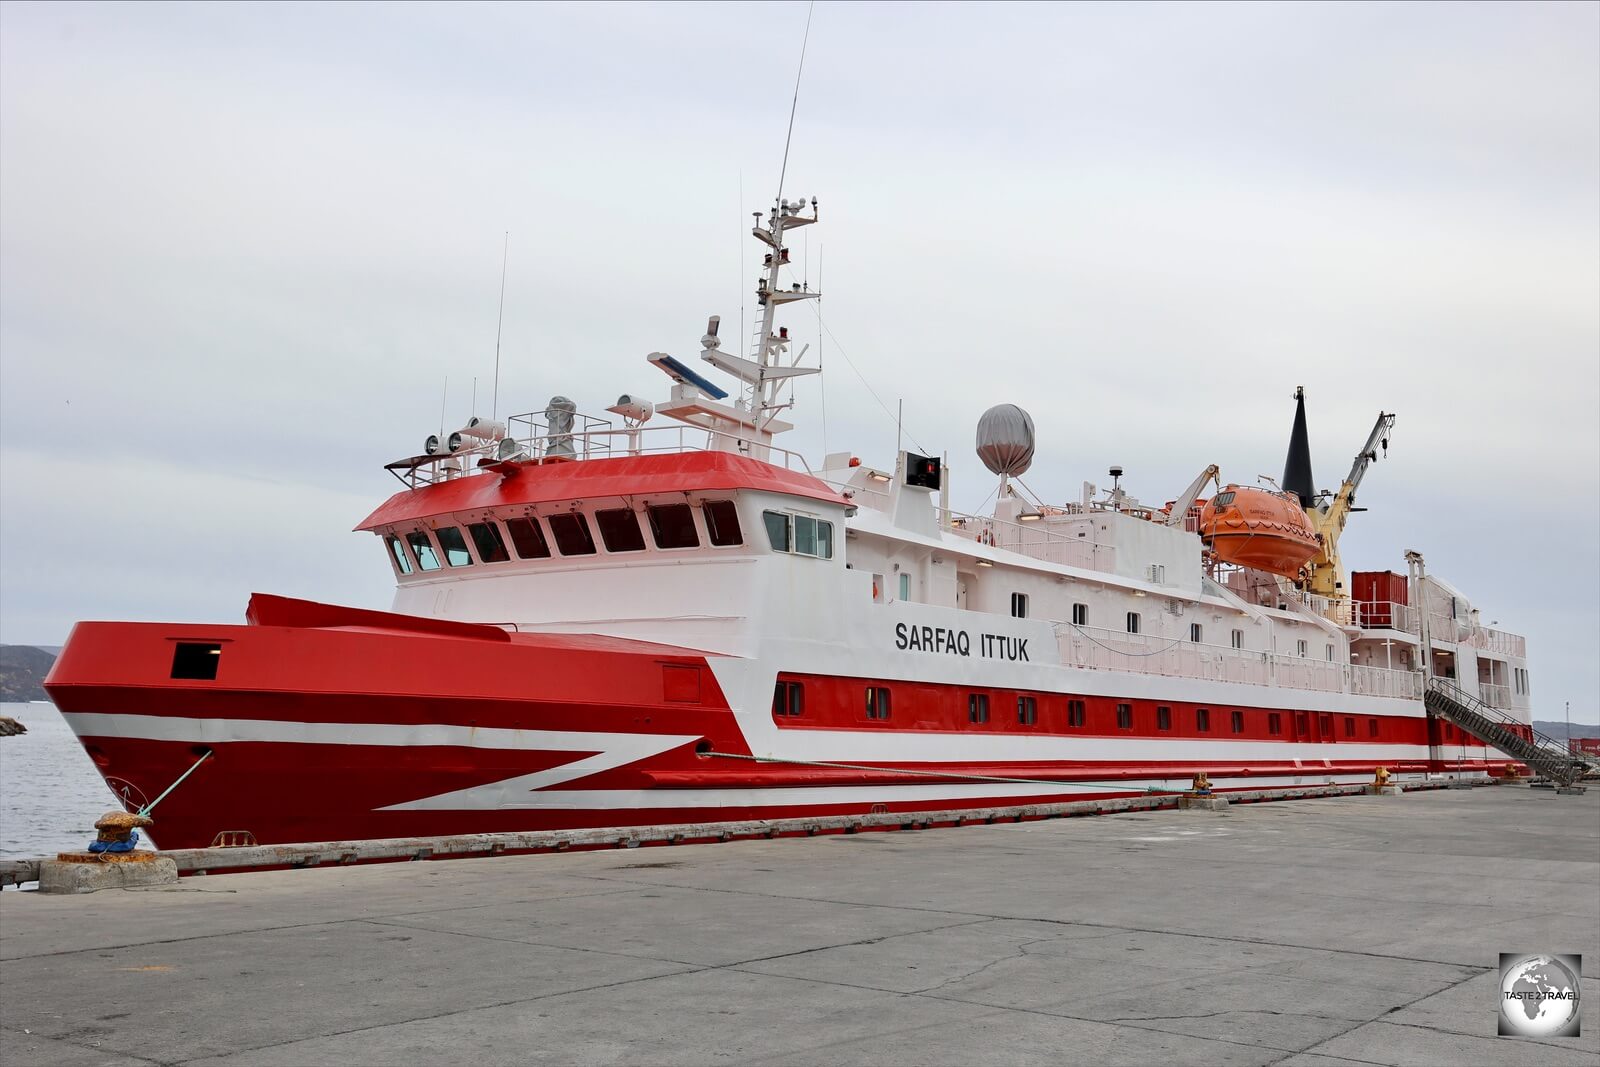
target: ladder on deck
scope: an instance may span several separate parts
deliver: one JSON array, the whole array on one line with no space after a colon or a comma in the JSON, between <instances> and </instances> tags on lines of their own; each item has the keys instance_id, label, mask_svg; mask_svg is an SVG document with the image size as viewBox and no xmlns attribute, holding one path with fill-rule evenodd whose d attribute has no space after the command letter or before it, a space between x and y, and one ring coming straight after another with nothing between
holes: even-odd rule
<instances>
[{"instance_id":1,"label":"ladder on deck","mask_svg":"<svg viewBox=\"0 0 1600 1067\"><path fill-rule=\"evenodd\" d=\"M1569 755L1560 743L1473 696L1448 680L1435 678L1429 680L1424 696L1426 708L1477 738L1525 764L1537 773L1563 787L1574 787L1587 770L1584 761ZM1523 731L1530 733L1532 738L1523 735Z\"/></svg>"}]
</instances>

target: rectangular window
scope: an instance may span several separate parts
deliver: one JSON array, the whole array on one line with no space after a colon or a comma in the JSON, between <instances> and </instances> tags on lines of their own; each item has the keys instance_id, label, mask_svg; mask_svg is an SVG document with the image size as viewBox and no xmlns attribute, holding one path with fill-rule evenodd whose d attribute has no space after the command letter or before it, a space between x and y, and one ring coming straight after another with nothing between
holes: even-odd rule
<instances>
[{"instance_id":1,"label":"rectangular window","mask_svg":"<svg viewBox=\"0 0 1600 1067\"><path fill-rule=\"evenodd\" d=\"M901 601L909 601L911 594L911 579L909 573L900 573L898 577L898 596Z\"/></svg>"},{"instance_id":2,"label":"rectangular window","mask_svg":"<svg viewBox=\"0 0 1600 1067\"><path fill-rule=\"evenodd\" d=\"M468 530L481 561L488 563L508 561L509 556L504 540L501 535L497 524L492 522L481 522L468 525Z\"/></svg>"},{"instance_id":3,"label":"rectangular window","mask_svg":"<svg viewBox=\"0 0 1600 1067\"><path fill-rule=\"evenodd\" d=\"M1083 626L1087 625L1087 605L1083 603L1074 603L1072 606L1072 624L1076 626Z\"/></svg>"},{"instance_id":4,"label":"rectangular window","mask_svg":"<svg viewBox=\"0 0 1600 1067\"><path fill-rule=\"evenodd\" d=\"M1281 735L1282 729L1281 714L1276 712L1270 712L1268 715L1268 731L1270 735Z\"/></svg>"},{"instance_id":5,"label":"rectangular window","mask_svg":"<svg viewBox=\"0 0 1600 1067\"><path fill-rule=\"evenodd\" d=\"M1140 633L1141 623L1141 618L1139 613L1135 612L1128 612L1126 618L1126 629L1129 634L1136 634Z\"/></svg>"},{"instance_id":6,"label":"rectangular window","mask_svg":"<svg viewBox=\"0 0 1600 1067\"><path fill-rule=\"evenodd\" d=\"M222 645L214 643L194 643L180 642L175 645L170 677L174 679L195 680L216 680Z\"/></svg>"},{"instance_id":7,"label":"rectangular window","mask_svg":"<svg viewBox=\"0 0 1600 1067\"><path fill-rule=\"evenodd\" d=\"M413 531L407 534L406 539L412 550L417 560L419 569L424 572L437 570L441 568L441 564L437 555L427 534L422 531Z\"/></svg>"},{"instance_id":8,"label":"rectangular window","mask_svg":"<svg viewBox=\"0 0 1600 1067\"><path fill-rule=\"evenodd\" d=\"M887 594L883 575L875 572L872 576L872 598L874 603L885 603Z\"/></svg>"},{"instance_id":9,"label":"rectangular window","mask_svg":"<svg viewBox=\"0 0 1600 1067\"><path fill-rule=\"evenodd\" d=\"M387 536L386 540L401 575L410 575L413 569L408 556L401 541L397 537Z\"/></svg>"},{"instance_id":10,"label":"rectangular window","mask_svg":"<svg viewBox=\"0 0 1600 1067\"><path fill-rule=\"evenodd\" d=\"M800 717L803 713L803 683L778 681L775 687L773 703L773 716L778 717Z\"/></svg>"},{"instance_id":11,"label":"rectangular window","mask_svg":"<svg viewBox=\"0 0 1600 1067\"><path fill-rule=\"evenodd\" d=\"M1120 702L1117 706L1117 725L1119 729L1126 730L1131 730L1133 727L1133 705Z\"/></svg>"},{"instance_id":12,"label":"rectangular window","mask_svg":"<svg viewBox=\"0 0 1600 1067\"><path fill-rule=\"evenodd\" d=\"M1297 641L1297 655L1303 658L1308 655L1308 642L1303 639Z\"/></svg>"},{"instance_id":13,"label":"rectangular window","mask_svg":"<svg viewBox=\"0 0 1600 1067\"><path fill-rule=\"evenodd\" d=\"M1162 731L1171 730L1171 711L1170 707L1164 706L1157 706L1157 729Z\"/></svg>"},{"instance_id":14,"label":"rectangular window","mask_svg":"<svg viewBox=\"0 0 1600 1067\"><path fill-rule=\"evenodd\" d=\"M1344 733L1346 737L1355 737L1356 733L1355 718L1346 716L1344 719Z\"/></svg>"},{"instance_id":15,"label":"rectangular window","mask_svg":"<svg viewBox=\"0 0 1600 1067\"><path fill-rule=\"evenodd\" d=\"M572 556L594 554L596 550L594 541L585 515L579 512L566 512L548 516L547 520L558 549L563 556Z\"/></svg>"},{"instance_id":16,"label":"rectangular window","mask_svg":"<svg viewBox=\"0 0 1600 1067\"><path fill-rule=\"evenodd\" d=\"M793 551L797 554L815 556L819 555L817 544L817 521L814 517L797 515L792 518L793 526Z\"/></svg>"},{"instance_id":17,"label":"rectangular window","mask_svg":"<svg viewBox=\"0 0 1600 1067\"><path fill-rule=\"evenodd\" d=\"M1031 696L1018 696L1017 701L1017 720L1020 725L1035 725L1037 721L1037 705L1036 698Z\"/></svg>"},{"instance_id":18,"label":"rectangular window","mask_svg":"<svg viewBox=\"0 0 1600 1067\"><path fill-rule=\"evenodd\" d=\"M1236 649L1242 649L1244 646L1244 632L1240 629L1233 629L1231 632L1231 646Z\"/></svg>"},{"instance_id":19,"label":"rectangular window","mask_svg":"<svg viewBox=\"0 0 1600 1067\"><path fill-rule=\"evenodd\" d=\"M1196 708L1196 728L1198 732L1209 732L1210 728L1210 713L1208 708Z\"/></svg>"},{"instance_id":20,"label":"rectangular window","mask_svg":"<svg viewBox=\"0 0 1600 1067\"><path fill-rule=\"evenodd\" d=\"M1235 734L1242 734L1244 731L1244 712L1236 710L1230 713L1231 732Z\"/></svg>"},{"instance_id":21,"label":"rectangular window","mask_svg":"<svg viewBox=\"0 0 1600 1067\"><path fill-rule=\"evenodd\" d=\"M890 716L890 690L886 687L867 687L866 692L866 717L871 720L887 720Z\"/></svg>"},{"instance_id":22,"label":"rectangular window","mask_svg":"<svg viewBox=\"0 0 1600 1067\"><path fill-rule=\"evenodd\" d=\"M1333 717L1329 714L1323 714L1319 716L1319 734L1322 739L1327 740L1332 740L1334 736L1333 723Z\"/></svg>"},{"instance_id":23,"label":"rectangular window","mask_svg":"<svg viewBox=\"0 0 1600 1067\"><path fill-rule=\"evenodd\" d=\"M1191 623L1189 629L1189 638L1192 643L1203 643L1203 626L1199 623Z\"/></svg>"},{"instance_id":24,"label":"rectangular window","mask_svg":"<svg viewBox=\"0 0 1600 1067\"><path fill-rule=\"evenodd\" d=\"M1334 653L1334 645L1329 644L1325 646L1325 654L1326 660L1330 662L1334 661L1335 656Z\"/></svg>"},{"instance_id":25,"label":"rectangular window","mask_svg":"<svg viewBox=\"0 0 1600 1067\"><path fill-rule=\"evenodd\" d=\"M735 504L730 500L706 500L701 505L711 545L721 547L742 545L742 534Z\"/></svg>"},{"instance_id":26,"label":"rectangular window","mask_svg":"<svg viewBox=\"0 0 1600 1067\"><path fill-rule=\"evenodd\" d=\"M1068 715L1067 726L1072 727L1084 727L1086 719L1086 711L1085 700L1068 700Z\"/></svg>"},{"instance_id":27,"label":"rectangular window","mask_svg":"<svg viewBox=\"0 0 1600 1067\"><path fill-rule=\"evenodd\" d=\"M453 526L437 528L436 535L441 549L449 565L453 567L469 566L473 562L460 529Z\"/></svg>"},{"instance_id":28,"label":"rectangular window","mask_svg":"<svg viewBox=\"0 0 1600 1067\"><path fill-rule=\"evenodd\" d=\"M631 508L599 509L595 515L602 539L608 552L616 553L642 551L647 547L635 513Z\"/></svg>"},{"instance_id":29,"label":"rectangular window","mask_svg":"<svg viewBox=\"0 0 1600 1067\"><path fill-rule=\"evenodd\" d=\"M989 698L987 694L969 694L969 723L980 724L989 722Z\"/></svg>"},{"instance_id":30,"label":"rectangular window","mask_svg":"<svg viewBox=\"0 0 1600 1067\"><path fill-rule=\"evenodd\" d=\"M532 517L507 519L506 527L518 556L523 559L546 558L550 556L550 550L538 520Z\"/></svg>"},{"instance_id":31,"label":"rectangular window","mask_svg":"<svg viewBox=\"0 0 1600 1067\"><path fill-rule=\"evenodd\" d=\"M1368 718L1368 736L1375 738L1379 736L1378 720L1375 718Z\"/></svg>"},{"instance_id":32,"label":"rectangular window","mask_svg":"<svg viewBox=\"0 0 1600 1067\"><path fill-rule=\"evenodd\" d=\"M1028 614L1028 595L1017 592L1011 593L1011 616L1017 618L1027 618Z\"/></svg>"},{"instance_id":33,"label":"rectangular window","mask_svg":"<svg viewBox=\"0 0 1600 1067\"><path fill-rule=\"evenodd\" d=\"M786 513L766 511L762 514L771 547L774 551L786 553L790 551L790 516Z\"/></svg>"},{"instance_id":34,"label":"rectangular window","mask_svg":"<svg viewBox=\"0 0 1600 1067\"><path fill-rule=\"evenodd\" d=\"M648 506L646 510L656 547L662 549L696 548L699 544L698 533L695 526L692 507L685 503Z\"/></svg>"}]
</instances>

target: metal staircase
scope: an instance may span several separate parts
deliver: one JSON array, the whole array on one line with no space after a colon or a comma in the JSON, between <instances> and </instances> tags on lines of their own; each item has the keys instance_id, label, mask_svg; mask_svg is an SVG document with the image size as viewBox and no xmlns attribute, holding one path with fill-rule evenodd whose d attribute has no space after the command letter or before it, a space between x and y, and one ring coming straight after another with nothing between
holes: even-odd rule
<instances>
[{"instance_id":1,"label":"metal staircase","mask_svg":"<svg viewBox=\"0 0 1600 1067\"><path fill-rule=\"evenodd\" d=\"M1575 787L1586 771L1585 762L1568 754L1566 746L1485 703L1448 680L1432 677L1423 696L1426 708L1493 747L1525 764L1536 773L1565 788ZM1521 731L1531 732L1531 738L1524 736Z\"/></svg>"}]
</instances>

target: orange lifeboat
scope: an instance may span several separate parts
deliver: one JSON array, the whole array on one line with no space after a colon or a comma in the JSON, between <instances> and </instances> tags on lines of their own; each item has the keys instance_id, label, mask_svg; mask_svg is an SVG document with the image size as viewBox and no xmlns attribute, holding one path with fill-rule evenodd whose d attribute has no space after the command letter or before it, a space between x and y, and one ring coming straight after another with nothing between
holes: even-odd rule
<instances>
[{"instance_id":1,"label":"orange lifeboat","mask_svg":"<svg viewBox=\"0 0 1600 1067\"><path fill-rule=\"evenodd\" d=\"M1303 566L1319 554L1321 545L1297 498L1292 494L1230 484L1204 504L1200 514L1199 531L1205 544L1218 560L1294 578Z\"/></svg>"}]
</instances>

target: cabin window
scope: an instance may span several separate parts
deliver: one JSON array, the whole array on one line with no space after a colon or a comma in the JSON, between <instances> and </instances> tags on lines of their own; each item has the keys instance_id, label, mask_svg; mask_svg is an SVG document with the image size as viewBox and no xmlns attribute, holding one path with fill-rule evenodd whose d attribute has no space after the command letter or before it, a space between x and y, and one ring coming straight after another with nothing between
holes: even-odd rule
<instances>
[{"instance_id":1,"label":"cabin window","mask_svg":"<svg viewBox=\"0 0 1600 1067\"><path fill-rule=\"evenodd\" d=\"M436 534L441 549L448 564L453 567L467 567L473 562L463 535L458 527L449 526L437 528Z\"/></svg>"},{"instance_id":2,"label":"cabin window","mask_svg":"<svg viewBox=\"0 0 1600 1067\"><path fill-rule=\"evenodd\" d=\"M1028 595L1014 591L1011 595L1011 616L1017 618L1028 618Z\"/></svg>"},{"instance_id":3,"label":"cabin window","mask_svg":"<svg viewBox=\"0 0 1600 1067\"><path fill-rule=\"evenodd\" d=\"M1119 729L1126 730L1131 730L1133 727L1133 705L1120 702L1117 706L1117 725Z\"/></svg>"},{"instance_id":4,"label":"cabin window","mask_svg":"<svg viewBox=\"0 0 1600 1067\"><path fill-rule=\"evenodd\" d=\"M1139 612L1128 612L1126 618L1126 629L1129 634L1137 634L1141 632L1141 617Z\"/></svg>"},{"instance_id":5,"label":"cabin window","mask_svg":"<svg viewBox=\"0 0 1600 1067\"><path fill-rule=\"evenodd\" d=\"M1325 654L1327 661L1332 662L1335 658L1334 654L1335 650L1333 645L1329 644L1325 646Z\"/></svg>"},{"instance_id":6,"label":"cabin window","mask_svg":"<svg viewBox=\"0 0 1600 1067\"><path fill-rule=\"evenodd\" d=\"M887 720L890 716L890 690L886 687L868 687L866 691L866 717L870 720Z\"/></svg>"},{"instance_id":7,"label":"cabin window","mask_svg":"<svg viewBox=\"0 0 1600 1067\"><path fill-rule=\"evenodd\" d=\"M1271 735L1281 735L1282 731L1281 713L1272 712L1268 714L1268 733Z\"/></svg>"},{"instance_id":8,"label":"cabin window","mask_svg":"<svg viewBox=\"0 0 1600 1067\"><path fill-rule=\"evenodd\" d=\"M417 560L419 568L423 572L441 569L441 564L437 555L427 534L422 531L414 531L407 534L407 540Z\"/></svg>"},{"instance_id":9,"label":"cabin window","mask_svg":"<svg viewBox=\"0 0 1600 1067\"><path fill-rule=\"evenodd\" d=\"M1333 717L1329 714L1323 714L1319 716L1319 734L1323 739L1332 740L1334 735L1333 726Z\"/></svg>"},{"instance_id":10,"label":"cabin window","mask_svg":"<svg viewBox=\"0 0 1600 1067\"><path fill-rule=\"evenodd\" d=\"M1068 700L1068 707L1067 726L1072 727L1084 727L1086 719L1086 705L1084 700Z\"/></svg>"},{"instance_id":11,"label":"cabin window","mask_svg":"<svg viewBox=\"0 0 1600 1067\"><path fill-rule=\"evenodd\" d=\"M1379 727L1377 718L1368 718L1368 736L1374 738L1379 737Z\"/></svg>"},{"instance_id":12,"label":"cabin window","mask_svg":"<svg viewBox=\"0 0 1600 1067\"><path fill-rule=\"evenodd\" d=\"M1191 623L1189 629L1189 638L1192 643L1202 643L1203 639L1203 628L1201 623Z\"/></svg>"},{"instance_id":13,"label":"cabin window","mask_svg":"<svg viewBox=\"0 0 1600 1067\"><path fill-rule=\"evenodd\" d=\"M1213 500L1213 504L1217 509L1232 504L1235 498L1235 493L1231 490L1217 493Z\"/></svg>"},{"instance_id":14,"label":"cabin window","mask_svg":"<svg viewBox=\"0 0 1600 1067\"><path fill-rule=\"evenodd\" d=\"M1209 732L1210 728L1210 713L1208 708L1196 708L1196 728L1197 732Z\"/></svg>"},{"instance_id":15,"label":"cabin window","mask_svg":"<svg viewBox=\"0 0 1600 1067\"><path fill-rule=\"evenodd\" d=\"M1035 725L1037 721L1037 699L1032 696L1018 696L1017 701L1017 720L1020 725Z\"/></svg>"},{"instance_id":16,"label":"cabin window","mask_svg":"<svg viewBox=\"0 0 1600 1067\"><path fill-rule=\"evenodd\" d=\"M630 508L597 510L595 516L602 538L608 552L616 553L642 551L646 546L636 513Z\"/></svg>"},{"instance_id":17,"label":"cabin window","mask_svg":"<svg viewBox=\"0 0 1600 1067\"><path fill-rule=\"evenodd\" d=\"M987 694L969 694L969 723L978 724L987 723L989 719L989 698Z\"/></svg>"},{"instance_id":18,"label":"cabin window","mask_svg":"<svg viewBox=\"0 0 1600 1067\"><path fill-rule=\"evenodd\" d=\"M1242 734L1244 731L1244 715L1242 711L1235 710L1231 712L1230 716L1231 722L1231 731L1235 734Z\"/></svg>"},{"instance_id":19,"label":"cabin window","mask_svg":"<svg viewBox=\"0 0 1600 1067\"><path fill-rule=\"evenodd\" d=\"M1356 733L1355 719L1352 717L1344 717L1344 733L1346 737L1355 737Z\"/></svg>"},{"instance_id":20,"label":"cabin window","mask_svg":"<svg viewBox=\"0 0 1600 1067\"><path fill-rule=\"evenodd\" d=\"M387 536L386 540L400 574L405 575L411 574L413 570L410 560L400 540L393 536Z\"/></svg>"},{"instance_id":21,"label":"cabin window","mask_svg":"<svg viewBox=\"0 0 1600 1067\"><path fill-rule=\"evenodd\" d=\"M769 511L764 511L763 517L772 550L786 553L790 551L790 517L784 513Z\"/></svg>"},{"instance_id":22,"label":"cabin window","mask_svg":"<svg viewBox=\"0 0 1600 1067\"><path fill-rule=\"evenodd\" d=\"M673 504L648 506L646 510L656 547L662 549L697 548L700 542L694 521L692 508L686 503Z\"/></svg>"},{"instance_id":23,"label":"cabin window","mask_svg":"<svg viewBox=\"0 0 1600 1067\"><path fill-rule=\"evenodd\" d=\"M1082 626L1087 625L1087 605L1083 603L1074 603L1072 606L1072 624L1076 626Z\"/></svg>"},{"instance_id":24,"label":"cabin window","mask_svg":"<svg viewBox=\"0 0 1600 1067\"><path fill-rule=\"evenodd\" d=\"M1164 731L1171 729L1171 711L1170 707L1164 706L1158 706L1157 711L1157 729Z\"/></svg>"},{"instance_id":25,"label":"cabin window","mask_svg":"<svg viewBox=\"0 0 1600 1067\"><path fill-rule=\"evenodd\" d=\"M551 553L538 519L531 517L526 518L514 518L506 520L506 528L511 537L513 545L519 558L523 559L548 558Z\"/></svg>"},{"instance_id":26,"label":"cabin window","mask_svg":"<svg viewBox=\"0 0 1600 1067\"><path fill-rule=\"evenodd\" d=\"M804 691L802 683L778 681L775 686L772 712L775 717L800 717L804 712Z\"/></svg>"},{"instance_id":27,"label":"cabin window","mask_svg":"<svg viewBox=\"0 0 1600 1067\"><path fill-rule=\"evenodd\" d=\"M550 515L547 520L560 553L564 556L570 556L594 554L596 550L594 541L585 515L579 512L568 512Z\"/></svg>"},{"instance_id":28,"label":"cabin window","mask_svg":"<svg viewBox=\"0 0 1600 1067\"><path fill-rule=\"evenodd\" d=\"M1303 639L1297 641L1297 653L1299 657L1306 657L1308 654L1308 642Z\"/></svg>"},{"instance_id":29,"label":"cabin window","mask_svg":"<svg viewBox=\"0 0 1600 1067\"><path fill-rule=\"evenodd\" d=\"M496 523L490 522L469 524L468 529L480 560L486 563L509 561L509 554L503 538Z\"/></svg>"},{"instance_id":30,"label":"cabin window","mask_svg":"<svg viewBox=\"0 0 1600 1067\"><path fill-rule=\"evenodd\" d=\"M735 504L730 500L708 500L701 504L710 543L720 547L742 545L742 535Z\"/></svg>"},{"instance_id":31,"label":"cabin window","mask_svg":"<svg viewBox=\"0 0 1600 1067\"><path fill-rule=\"evenodd\" d=\"M911 597L911 579L909 574L903 572L898 575L898 596L901 601L909 601Z\"/></svg>"},{"instance_id":32,"label":"cabin window","mask_svg":"<svg viewBox=\"0 0 1600 1067\"><path fill-rule=\"evenodd\" d=\"M1231 646L1236 649L1243 649L1244 645L1244 632L1240 629L1233 629L1231 632Z\"/></svg>"}]
</instances>

